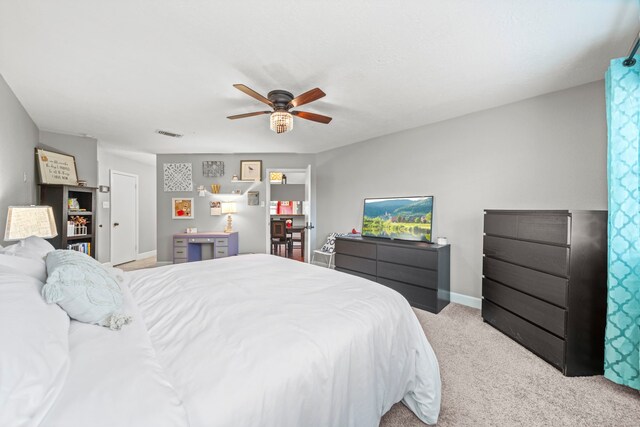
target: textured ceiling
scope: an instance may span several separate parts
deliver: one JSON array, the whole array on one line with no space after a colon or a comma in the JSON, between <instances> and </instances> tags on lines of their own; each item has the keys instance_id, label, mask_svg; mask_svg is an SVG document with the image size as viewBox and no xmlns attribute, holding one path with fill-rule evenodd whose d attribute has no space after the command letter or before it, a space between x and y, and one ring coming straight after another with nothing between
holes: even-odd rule
<instances>
[{"instance_id":1,"label":"textured ceiling","mask_svg":"<svg viewBox=\"0 0 640 427\"><path fill-rule=\"evenodd\" d=\"M310 1L190 1L0 0L0 72L41 129L77 134L91 134L109 147L153 153L184 152L316 152L601 79L610 58L624 56L640 26L636 0L506 0ZM298 94L317 86L327 92L327 97L299 109L334 117L328 126L295 118L294 131L279 136L269 130L267 115L232 121L226 119L227 115L263 110L265 106L232 87L233 83L243 83L265 95L276 87ZM186 134L179 140L154 134L156 128Z\"/></svg>"}]
</instances>

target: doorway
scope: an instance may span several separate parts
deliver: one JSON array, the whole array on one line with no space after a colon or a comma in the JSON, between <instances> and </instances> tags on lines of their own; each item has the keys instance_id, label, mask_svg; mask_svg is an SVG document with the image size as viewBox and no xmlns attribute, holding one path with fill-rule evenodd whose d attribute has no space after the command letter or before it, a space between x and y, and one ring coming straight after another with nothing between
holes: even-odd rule
<instances>
[{"instance_id":1,"label":"doorway","mask_svg":"<svg viewBox=\"0 0 640 427\"><path fill-rule=\"evenodd\" d=\"M273 253L306 262L310 262L310 254L311 244L315 239L315 232L311 216L312 209L311 202L311 165L304 168L270 168L266 170L266 222L267 226L266 241L266 253ZM272 227L272 220L285 222L286 234L284 248L274 251L271 233Z\"/></svg>"},{"instance_id":2,"label":"doorway","mask_svg":"<svg viewBox=\"0 0 640 427\"><path fill-rule=\"evenodd\" d=\"M111 196L110 200L111 218L109 225L110 229L110 243L111 265L117 265L136 260L138 247L138 176L132 174L111 170L110 175L110 180Z\"/></svg>"}]
</instances>

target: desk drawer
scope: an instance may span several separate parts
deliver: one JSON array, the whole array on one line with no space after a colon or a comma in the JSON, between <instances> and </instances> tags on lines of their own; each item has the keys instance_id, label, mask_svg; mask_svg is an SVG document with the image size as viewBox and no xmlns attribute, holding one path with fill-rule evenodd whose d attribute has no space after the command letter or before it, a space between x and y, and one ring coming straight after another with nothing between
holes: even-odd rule
<instances>
[{"instance_id":1,"label":"desk drawer","mask_svg":"<svg viewBox=\"0 0 640 427\"><path fill-rule=\"evenodd\" d=\"M413 267L397 264L379 261L377 275L381 278L404 282L409 284L432 289L437 289L437 271Z\"/></svg>"},{"instance_id":2,"label":"desk drawer","mask_svg":"<svg viewBox=\"0 0 640 427\"><path fill-rule=\"evenodd\" d=\"M216 247L227 247L228 245L228 238L215 238L215 243L214 243Z\"/></svg>"},{"instance_id":3,"label":"desk drawer","mask_svg":"<svg viewBox=\"0 0 640 427\"><path fill-rule=\"evenodd\" d=\"M213 243L215 239L213 238L206 238L203 237L199 238L189 238L188 241L190 243Z\"/></svg>"},{"instance_id":4,"label":"desk drawer","mask_svg":"<svg viewBox=\"0 0 640 427\"><path fill-rule=\"evenodd\" d=\"M485 321L508 336L546 360L559 369L562 369L564 360L564 341L550 333L505 310L485 299L482 300L482 316Z\"/></svg>"},{"instance_id":5,"label":"desk drawer","mask_svg":"<svg viewBox=\"0 0 640 427\"><path fill-rule=\"evenodd\" d=\"M228 248L226 247L220 247L216 246L214 249L214 258L223 258L228 256Z\"/></svg>"},{"instance_id":6,"label":"desk drawer","mask_svg":"<svg viewBox=\"0 0 640 427\"><path fill-rule=\"evenodd\" d=\"M175 247L174 250L174 258L187 258L187 247Z\"/></svg>"},{"instance_id":7,"label":"desk drawer","mask_svg":"<svg viewBox=\"0 0 640 427\"><path fill-rule=\"evenodd\" d=\"M175 238L174 241L174 247L183 247L187 246L187 239L185 238Z\"/></svg>"},{"instance_id":8,"label":"desk drawer","mask_svg":"<svg viewBox=\"0 0 640 427\"><path fill-rule=\"evenodd\" d=\"M428 269L437 270L438 256L436 251L422 250L411 248L404 248L396 246L390 246L382 244L378 244L378 260L383 261Z\"/></svg>"},{"instance_id":9,"label":"desk drawer","mask_svg":"<svg viewBox=\"0 0 640 427\"><path fill-rule=\"evenodd\" d=\"M524 214L511 213L507 214L487 213L484 217L484 232L487 234L520 239L567 245L569 244L569 233L570 219L567 214Z\"/></svg>"},{"instance_id":10,"label":"desk drawer","mask_svg":"<svg viewBox=\"0 0 640 427\"><path fill-rule=\"evenodd\" d=\"M522 241L484 235L484 254L487 256L563 277L568 277L569 261L569 248L536 243Z\"/></svg>"},{"instance_id":11,"label":"desk drawer","mask_svg":"<svg viewBox=\"0 0 640 427\"><path fill-rule=\"evenodd\" d=\"M483 297L496 304L510 311L544 329L560 337L565 338L565 310L505 286L497 283L485 278L483 281Z\"/></svg>"},{"instance_id":12,"label":"desk drawer","mask_svg":"<svg viewBox=\"0 0 640 427\"><path fill-rule=\"evenodd\" d=\"M488 257L483 257L483 275L487 278L546 301L561 307L566 308L568 281L567 279L544 273Z\"/></svg>"},{"instance_id":13,"label":"desk drawer","mask_svg":"<svg viewBox=\"0 0 640 427\"><path fill-rule=\"evenodd\" d=\"M335 250L337 254L341 254L357 256L363 258L376 259L376 244L371 243L367 243L360 241L356 241L352 242L345 239L336 239L336 246Z\"/></svg>"},{"instance_id":14,"label":"desk drawer","mask_svg":"<svg viewBox=\"0 0 640 427\"><path fill-rule=\"evenodd\" d=\"M336 268L341 268L354 271L363 273L374 276L376 275L376 261L369 259L337 253L335 256L335 264Z\"/></svg>"}]
</instances>

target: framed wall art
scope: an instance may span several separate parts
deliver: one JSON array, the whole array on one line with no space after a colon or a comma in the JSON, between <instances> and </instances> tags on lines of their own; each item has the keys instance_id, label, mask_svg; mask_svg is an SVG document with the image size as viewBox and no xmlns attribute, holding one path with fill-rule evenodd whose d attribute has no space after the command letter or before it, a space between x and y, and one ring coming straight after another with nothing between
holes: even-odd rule
<instances>
[{"instance_id":1,"label":"framed wall art","mask_svg":"<svg viewBox=\"0 0 640 427\"><path fill-rule=\"evenodd\" d=\"M224 176L224 161L203 161L202 165L203 171L203 177L220 177Z\"/></svg>"},{"instance_id":2,"label":"framed wall art","mask_svg":"<svg viewBox=\"0 0 640 427\"><path fill-rule=\"evenodd\" d=\"M262 181L262 160L240 160L240 180L245 181Z\"/></svg>"},{"instance_id":3,"label":"framed wall art","mask_svg":"<svg viewBox=\"0 0 640 427\"><path fill-rule=\"evenodd\" d=\"M172 219L194 219L194 198L172 198Z\"/></svg>"},{"instance_id":4,"label":"framed wall art","mask_svg":"<svg viewBox=\"0 0 640 427\"><path fill-rule=\"evenodd\" d=\"M59 184L77 186L78 182L76 163L74 156L57 153L36 148L35 153L36 153L39 176L40 184Z\"/></svg>"},{"instance_id":5,"label":"framed wall art","mask_svg":"<svg viewBox=\"0 0 640 427\"><path fill-rule=\"evenodd\" d=\"M163 163L164 192L193 191L192 170L192 163Z\"/></svg>"},{"instance_id":6,"label":"framed wall art","mask_svg":"<svg viewBox=\"0 0 640 427\"><path fill-rule=\"evenodd\" d=\"M257 191L249 191L247 194L248 206L259 206L259 192Z\"/></svg>"}]
</instances>

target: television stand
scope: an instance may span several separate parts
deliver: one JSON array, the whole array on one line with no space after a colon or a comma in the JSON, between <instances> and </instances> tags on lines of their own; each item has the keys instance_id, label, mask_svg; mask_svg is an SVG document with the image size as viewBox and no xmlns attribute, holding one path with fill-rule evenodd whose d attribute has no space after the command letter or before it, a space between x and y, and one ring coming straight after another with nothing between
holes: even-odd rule
<instances>
[{"instance_id":1,"label":"television stand","mask_svg":"<svg viewBox=\"0 0 640 427\"><path fill-rule=\"evenodd\" d=\"M450 301L450 245L440 245L421 242L413 242L361 237L338 237L336 241L335 260L336 270L351 274L371 280L396 290L406 298L412 306L438 314Z\"/></svg>"}]
</instances>

